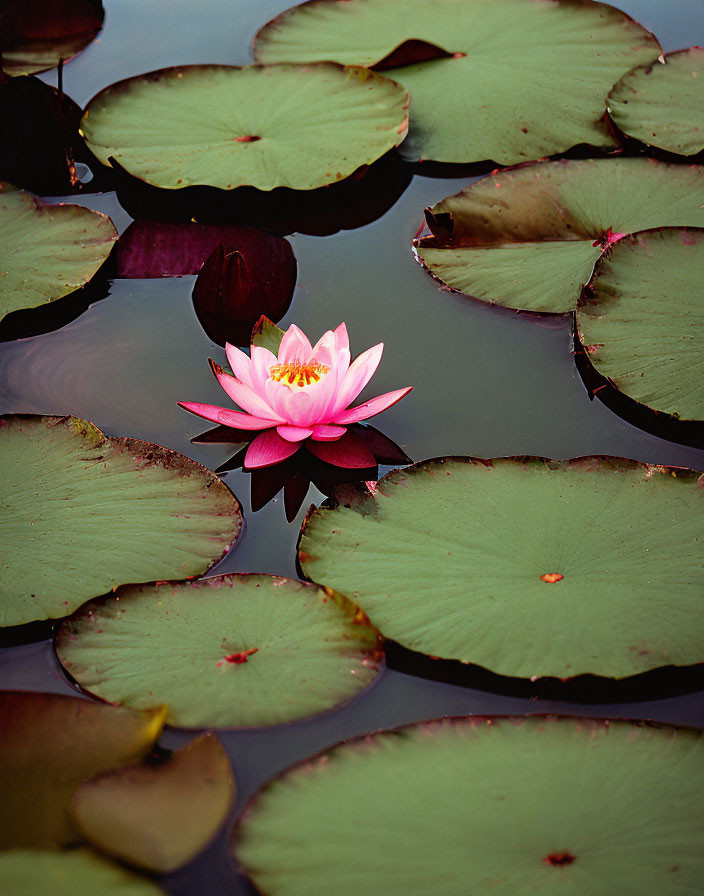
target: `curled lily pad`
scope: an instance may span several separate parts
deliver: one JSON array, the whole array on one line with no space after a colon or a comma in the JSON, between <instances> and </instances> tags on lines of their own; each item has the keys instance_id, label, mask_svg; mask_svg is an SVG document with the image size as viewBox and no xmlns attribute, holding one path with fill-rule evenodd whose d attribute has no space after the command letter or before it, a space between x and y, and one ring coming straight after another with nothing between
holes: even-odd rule
<instances>
[{"instance_id":1,"label":"curled lily pad","mask_svg":"<svg viewBox=\"0 0 704 896\"><path fill-rule=\"evenodd\" d=\"M349 743L290 771L264 789L244 815L234 841L235 853L260 892L275 896L355 896L364 891L399 896L414 892L451 896L489 892L498 896L602 893L653 896L695 893L704 879L704 861L701 848L704 823L698 791L704 783L704 737L698 731L574 718L476 718L419 725Z\"/></svg>"},{"instance_id":2,"label":"curled lily pad","mask_svg":"<svg viewBox=\"0 0 704 896\"><path fill-rule=\"evenodd\" d=\"M704 206L700 200L704 187L704 167L668 165L651 159L613 159L538 163L496 173L439 202L425 213L433 235L416 242L417 257L426 269L449 287L474 297L510 308L561 314L575 309L583 285L589 281L598 258L623 234L663 226L704 226Z\"/></svg>"},{"instance_id":3,"label":"curled lily pad","mask_svg":"<svg viewBox=\"0 0 704 896\"><path fill-rule=\"evenodd\" d=\"M90 894L105 896L163 896L164 892L154 881L141 877L87 849L57 850L31 850L0 851L0 876L7 893L13 896L36 896L40 893L50 893L54 896L82 896Z\"/></svg>"},{"instance_id":4,"label":"curled lily pad","mask_svg":"<svg viewBox=\"0 0 704 896\"><path fill-rule=\"evenodd\" d=\"M172 189L198 184L227 189L248 185L267 191L279 186L308 190L344 179L361 166L372 163L404 139L407 129L408 94L399 84L366 69L326 63L318 65L287 65L235 67L218 65L199 65L165 69L118 82L102 90L87 106L81 126L90 149L107 165L112 157L131 174L156 186Z\"/></svg>"},{"instance_id":5,"label":"curled lily pad","mask_svg":"<svg viewBox=\"0 0 704 896\"><path fill-rule=\"evenodd\" d=\"M255 56L259 62L311 62L331 59L344 64L372 66L406 56L398 49L420 38L437 51L430 60L427 53L410 53L423 61L383 71L409 89L412 98L409 136L402 150L406 158L454 162L493 161L508 165L557 153L582 142L603 147L612 143L602 122L607 93L628 68L649 62L662 51L653 36L621 12L597 2L526 2L522 0L408 0L402 11L386 0L310 0L281 14L260 31L255 42Z\"/></svg>"},{"instance_id":6,"label":"curled lily pad","mask_svg":"<svg viewBox=\"0 0 704 896\"><path fill-rule=\"evenodd\" d=\"M587 673L620 678L665 665L686 665L704 661L704 630L700 610L704 571L701 561L704 497L697 473L646 466L633 461L603 458L556 461L532 458L484 461L467 458L449 458L424 462L382 478L375 496L358 506L316 510L308 519L300 541L299 559L306 576L353 599L386 637L418 652L480 665L500 674L524 677L554 676L565 678Z\"/></svg>"},{"instance_id":7,"label":"curled lily pad","mask_svg":"<svg viewBox=\"0 0 704 896\"><path fill-rule=\"evenodd\" d=\"M272 725L322 712L349 700L372 682L380 669L376 630L354 615L356 608L336 595L294 580L258 575L234 575L205 580L121 589L116 596L89 604L62 625L57 640L57 653L63 665L84 688L102 698L137 708L164 702L169 706L168 723L186 727L218 727Z\"/></svg>"},{"instance_id":8,"label":"curled lily pad","mask_svg":"<svg viewBox=\"0 0 704 896\"><path fill-rule=\"evenodd\" d=\"M704 268L704 230L667 228L636 234L620 241L598 263L594 277L577 310L577 330L593 366L630 398L653 409L688 420L704 420L704 357L700 349L704 336L704 299L702 295L702 272Z\"/></svg>"},{"instance_id":9,"label":"curled lily pad","mask_svg":"<svg viewBox=\"0 0 704 896\"><path fill-rule=\"evenodd\" d=\"M197 575L205 571L238 538L242 520L239 504L220 480L202 466L173 451L135 439L106 438L93 424L74 418L8 416L0 419L0 449L5 511L0 529L0 544L4 545L0 594L0 625L6 626L68 615L85 601L117 587L121 583Z\"/></svg>"},{"instance_id":10,"label":"curled lily pad","mask_svg":"<svg viewBox=\"0 0 704 896\"><path fill-rule=\"evenodd\" d=\"M198 738L163 761L131 765L84 782L75 792L71 806L72 816L86 839L105 852L143 868L161 873L171 872L189 861L209 842L224 821L234 797L234 779L227 754L213 733Z\"/></svg>"},{"instance_id":11,"label":"curled lily pad","mask_svg":"<svg viewBox=\"0 0 704 896\"><path fill-rule=\"evenodd\" d=\"M117 234L110 217L81 206L67 204L46 206L40 204L28 194L9 185L0 183L0 304L0 316L21 308L33 307L69 294L87 283L109 255Z\"/></svg>"},{"instance_id":12,"label":"curled lily pad","mask_svg":"<svg viewBox=\"0 0 704 896\"><path fill-rule=\"evenodd\" d=\"M0 814L0 848L70 844L82 839L69 815L69 802L77 786L85 779L141 758L151 750L162 729L166 713L165 707L138 712L63 695L3 691L0 695L0 785L3 796L3 810Z\"/></svg>"},{"instance_id":13,"label":"curled lily pad","mask_svg":"<svg viewBox=\"0 0 704 896\"><path fill-rule=\"evenodd\" d=\"M672 53L648 64L637 67L623 76L608 96L608 111L612 120L622 132L648 145L677 154L688 156L704 151L704 48L695 47Z\"/></svg>"},{"instance_id":14,"label":"curled lily pad","mask_svg":"<svg viewBox=\"0 0 704 896\"><path fill-rule=\"evenodd\" d=\"M104 12L101 0L7 0L2 7L2 35L0 39L0 46L3 70L12 76L31 74L52 68L62 61L66 61L79 53L96 37L102 26Z\"/></svg>"}]
</instances>

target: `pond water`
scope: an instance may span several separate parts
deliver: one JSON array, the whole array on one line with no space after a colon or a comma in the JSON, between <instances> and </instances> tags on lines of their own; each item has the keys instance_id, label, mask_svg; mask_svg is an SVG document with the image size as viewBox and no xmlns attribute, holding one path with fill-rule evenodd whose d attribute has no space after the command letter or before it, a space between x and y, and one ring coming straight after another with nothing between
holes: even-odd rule
<instances>
[{"instance_id":1,"label":"pond water","mask_svg":"<svg viewBox=\"0 0 704 896\"><path fill-rule=\"evenodd\" d=\"M604 454L704 470L704 446L684 445L652 435L617 416L599 400L591 400L573 362L569 317L546 318L494 308L442 290L414 261L409 246L423 219L423 209L470 183L472 170L454 166L410 167L399 161L388 167L389 189L324 217L302 218L290 239L300 268L294 301L281 326L294 322L313 337L346 320L354 355L383 339L385 354L368 396L413 383L412 395L384 414L379 427L415 461L456 453L489 457L531 454L559 458ZM191 300L193 276L166 280L116 280L104 285L105 296L59 330L0 344L0 412L72 414L94 421L105 433L138 437L173 448L214 469L229 459L228 445L192 444L190 439L209 427L176 406L179 399L220 403L222 394L207 365L208 356L224 364L224 351L208 339L195 316ZM218 732L233 762L239 786L238 809L261 783L293 762L348 737L405 723L447 715L555 712L658 720L702 726L701 674L649 675L632 686L586 683L580 690L519 683L478 673L464 682L431 680L403 651L395 651L393 661L372 687L346 707L308 721L263 730ZM200 62L247 64L254 31L289 4L284 0L204 0L199 6L179 0L151 0L146 4L107 0L105 26L99 38L64 69L64 90L81 105L112 81L167 65ZM217 568L217 572L262 572L296 576L295 543L306 508L325 499L313 486L294 522L287 523L281 494L256 513L251 513L249 474L232 470L222 477L241 502L248 522L245 536ZM19 634L20 642L0 653L1 687L75 693L55 661L47 625ZM629 0L615 4L655 32L666 51L704 42L702 0ZM164 880L173 894L249 893L249 884L236 876L226 847L227 832L190 866ZM113 193L82 195L69 200L108 212L121 232L133 218ZM192 732L167 731L163 744L172 747L190 740ZM155 217L168 212L156 206L148 210ZM54 71L41 77L55 84Z\"/></svg>"}]
</instances>

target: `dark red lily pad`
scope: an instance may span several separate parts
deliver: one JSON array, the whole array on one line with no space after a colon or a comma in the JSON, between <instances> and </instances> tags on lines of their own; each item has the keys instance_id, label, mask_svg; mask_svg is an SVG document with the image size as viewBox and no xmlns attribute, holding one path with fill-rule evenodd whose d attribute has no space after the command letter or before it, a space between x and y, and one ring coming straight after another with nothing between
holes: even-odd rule
<instances>
[{"instance_id":1,"label":"dark red lily pad","mask_svg":"<svg viewBox=\"0 0 704 896\"><path fill-rule=\"evenodd\" d=\"M23 75L43 71L54 67L62 60L66 61L76 55L95 38L102 26L104 12L101 0L4 0L0 17L0 46L3 70L12 75Z\"/></svg>"}]
</instances>

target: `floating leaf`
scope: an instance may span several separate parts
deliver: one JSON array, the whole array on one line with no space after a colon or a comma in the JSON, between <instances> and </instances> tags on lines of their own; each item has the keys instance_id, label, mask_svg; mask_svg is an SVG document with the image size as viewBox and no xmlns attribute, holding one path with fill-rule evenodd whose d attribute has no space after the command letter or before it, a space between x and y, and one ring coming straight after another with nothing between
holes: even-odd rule
<instances>
[{"instance_id":1,"label":"floating leaf","mask_svg":"<svg viewBox=\"0 0 704 896\"><path fill-rule=\"evenodd\" d=\"M608 111L612 120L622 132L648 145L677 154L688 156L704 151L704 48L694 47L660 57L665 64L658 60L635 68L620 79L608 97Z\"/></svg>"},{"instance_id":2,"label":"floating leaf","mask_svg":"<svg viewBox=\"0 0 704 896\"><path fill-rule=\"evenodd\" d=\"M624 234L662 226L704 226L704 207L700 199L704 190L704 167L667 165L650 159L613 159L538 163L496 173L435 204L426 214L433 236L417 242L417 258L433 275L452 288L482 300L517 309L561 314L575 308L583 285L587 283L601 254Z\"/></svg>"},{"instance_id":3,"label":"floating leaf","mask_svg":"<svg viewBox=\"0 0 704 896\"><path fill-rule=\"evenodd\" d=\"M142 878L86 849L58 850L32 850L0 851L0 876L7 893L13 896L35 896L44 892L56 896L140 896L164 896L164 891L151 880Z\"/></svg>"},{"instance_id":4,"label":"floating leaf","mask_svg":"<svg viewBox=\"0 0 704 896\"><path fill-rule=\"evenodd\" d=\"M70 696L6 691L0 694L0 785L4 808L0 816L0 848L74 843L81 839L69 816L69 802L76 787L85 779L141 758L151 750L162 729L166 712L165 707L139 713Z\"/></svg>"},{"instance_id":5,"label":"floating leaf","mask_svg":"<svg viewBox=\"0 0 704 896\"><path fill-rule=\"evenodd\" d=\"M704 574L701 559L704 495L694 472L651 467L627 460L587 458L570 461L451 458L424 462L382 478L374 499L357 508L318 509L308 519L301 538L299 558L305 575L352 598L386 637L416 651L477 664L504 675L573 677L584 672L620 678L664 665L693 664L704 660L704 631L699 610Z\"/></svg>"},{"instance_id":6,"label":"floating leaf","mask_svg":"<svg viewBox=\"0 0 704 896\"><path fill-rule=\"evenodd\" d=\"M577 310L577 330L591 362L598 371L632 399L653 409L688 420L704 420L704 356L700 349L704 336L704 302L702 298L702 272L704 268L704 230L667 229L640 233L622 240L599 262L589 289Z\"/></svg>"},{"instance_id":7,"label":"floating leaf","mask_svg":"<svg viewBox=\"0 0 704 896\"><path fill-rule=\"evenodd\" d=\"M273 725L322 712L354 697L375 678L379 668L375 629L355 618L355 608L335 595L294 580L258 575L235 575L193 582L122 588L116 597L91 603L62 624L57 640L57 652L63 665L84 688L103 698L137 708L164 702L169 705L168 723L186 727L216 727Z\"/></svg>"},{"instance_id":8,"label":"floating leaf","mask_svg":"<svg viewBox=\"0 0 704 896\"><path fill-rule=\"evenodd\" d=\"M87 283L106 259L118 235L108 216L77 205L42 205L29 195L8 184L0 184L0 316L21 308L33 307L69 294Z\"/></svg>"},{"instance_id":9,"label":"floating leaf","mask_svg":"<svg viewBox=\"0 0 704 896\"><path fill-rule=\"evenodd\" d=\"M405 62L398 48L420 36L444 57L383 71L409 89L412 99L410 132L402 151L407 158L454 162L494 161L501 164L511 164L561 152L580 142L604 147L613 143L601 121L609 89L631 67L649 62L662 51L654 37L620 11L595 2L527 2L523 0L434 0L408 0L401 16L397 7L386 0L313 0L282 13L259 32L255 42L255 56L259 62L312 62L331 59L344 64L374 66L392 55ZM427 53L411 56L423 60Z\"/></svg>"},{"instance_id":10,"label":"floating leaf","mask_svg":"<svg viewBox=\"0 0 704 896\"><path fill-rule=\"evenodd\" d=\"M66 61L79 53L95 38L102 26L104 12L101 0L10 0L3 3L2 16L2 35L0 42L2 69L10 75L26 75L54 68L61 60Z\"/></svg>"},{"instance_id":11,"label":"floating leaf","mask_svg":"<svg viewBox=\"0 0 704 896\"><path fill-rule=\"evenodd\" d=\"M699 793L704 781L704 739L699 731L575 718L476 718L419 725L346 744L283 775L263 790L243 818L235 838L235 854L260 891L275 896L353 896L364 892L403 896L408 893L453 896L489 892L498 896L602 893L652 896L697 893L704 878L704 860L701 846L704 824Z\"/></svg>"},{"instance_id":12,"label":"floating leaf","mask_svg":"<svg viewBox=\"0 0 704 896\"><path fill-rule=\"evenodd\" d=\"M132 765L84 782L75 793L71 806L74 821L85 837L101 850L137 866L161 873L173 871L192 859L212 838L225 819L234 797L234 779L227 754L213 733L198 738L160 763Z\"/></svg>"},{"instance_id":13,"label":"floating leaf","mask_svg":"<svg viewBox=\"0 0 704 896\"><path fill-rule=\"evenodd\" d=\"M285 239L252 229L253 236L231 252L226 252L222 244L218 245L202 266L193 290L193 301L196 314L204 329L211 339L219 344L248 345L253 327L264 313L275 321L281 319L289 308L295 287L297 267L296 260L290 245Z\"/></svg>"},{"instance_id":14,"label":"floating leaf","mask_svg":"<svg viewBox=\"0 0 704 896\"><path fill-rule=\"evenodd\" d=\"M5 511L0 534L0 542L4 545L0 594L0 625L16 625L39 619L67 616L82 603L124 583L201 574L231 546L242 528L239 505L224 484L207 469L175 452L150 443L124 438L107 439L93 424L75 418L9 416L0 419L0 447Z\"/></svg>"},{"instance_id":15,"label":"floating leaf","mask_svg":"<svg viewBox=\"0 0 704 896\"><path fill-rule=\"evenodd\" d=\"M89 147L103 163L113 158L130 173L154 185L171 189L197 184L229 189L247 184L267 191L279 186L308 190L344 179L362 165L370 164L403 140L407 130L408 93L397 84L367 69L328 64L297 66L288 65L236 67L217 65L199 65L165 69L119 82L102 90L88 105L81 125Z\"/></svg>"}]
</instances>

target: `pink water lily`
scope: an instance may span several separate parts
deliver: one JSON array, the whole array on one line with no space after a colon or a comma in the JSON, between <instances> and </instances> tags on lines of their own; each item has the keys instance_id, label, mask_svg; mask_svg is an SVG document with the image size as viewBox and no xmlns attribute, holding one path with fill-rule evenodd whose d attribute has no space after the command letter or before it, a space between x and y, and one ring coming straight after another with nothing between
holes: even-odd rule
<instances>
[{"instance_id":1,"label":"pink water lily","mask_svg":"<svg viewBox=\"0 0 704 896\"><path fill-rule=\"evenodd\" d=\"M215 374L224 391L242 410L238 411L196 402L179 402L181 407L209 421L244 430L264 430L251 443L246 453L245 466L251 468L270 466L292 456L305 442L308 450L321 459L338 466L362 468L375 465L376 461L368 447L347 426L378 414L402 399L413 387L407 387L386 393L353 408L349 407L369 381L377 368L383 351L381 343L362 353L351 363L347 327L342 323L333 331L327 331L313 347L299 327L291 325L282 337L277 356L264 347L251 345L250 356L232 345L226 344L227 357L234 376L214 365Z\"/></svg>"}]
</instances>

